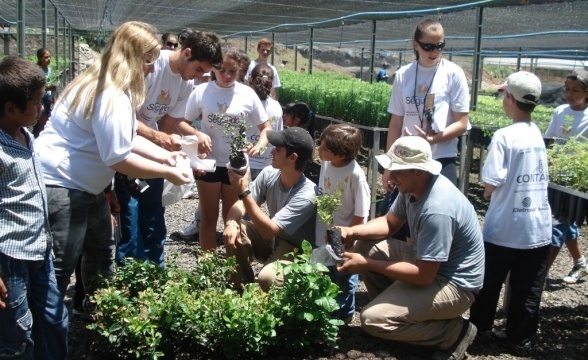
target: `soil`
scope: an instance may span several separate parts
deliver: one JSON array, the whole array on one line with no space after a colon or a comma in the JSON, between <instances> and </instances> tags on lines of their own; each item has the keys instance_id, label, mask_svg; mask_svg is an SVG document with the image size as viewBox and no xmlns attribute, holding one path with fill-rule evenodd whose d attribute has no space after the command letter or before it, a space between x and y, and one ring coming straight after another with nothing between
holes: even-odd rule
<instances>
[{"instance_id":1,"label":"soil","mask_svg":"<svg viewBox=\"0 0 588 360\"><path fill-rule=\"evenodd\" d=\"M588 359L588 281L584 279L573 285L567 285L561 280L571 270L572 262L568 251L564 248L556 260L550 272L546 290L543 294L541 305L541 322L537 340L537 349L532 359ZM351 323L340 328L338 349L316 348L302 354L270 354L264 359L310 359L331 360L354 359L428 359L432 349L377 339L360 330L359 312L371 300L362 282L356 294L357 311ZM176 234L191 223L198 202L197 198L183 200L166 208L166 221L169 233L166 245L166 260L178 263L187 268L193 265L195 258L192 251L198 246L198 237L185 241ZM85 329L86 323L79 320L71 319L69 337L70 359L98 358L91 355L92 336L89 330ZM506 349L492 342L477 341L468 349L468 359L498 359L502 360L525 359L513 355ZM487 207L487 202L482 199L483 189L477 178L477 174L471 174L469 197L477 211L481 224ZM499 304L494 327L501 330L504 326L505 315ZM588 249L586 227L581 229L581 249ZM224 253L220 232L223 226L220 219L217 229L219 252ZM315 177L318 167L316 163L310 169L309 177ZM71 298L67 296L67 305L71 306ZM73 280L69 295L73 289Z\"/></svg>"}]
</instances>

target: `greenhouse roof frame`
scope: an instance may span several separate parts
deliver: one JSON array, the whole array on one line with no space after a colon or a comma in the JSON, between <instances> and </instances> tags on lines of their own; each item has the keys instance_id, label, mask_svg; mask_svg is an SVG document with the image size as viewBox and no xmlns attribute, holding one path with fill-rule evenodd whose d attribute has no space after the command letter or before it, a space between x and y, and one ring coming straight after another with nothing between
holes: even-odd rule
<instances>
[{"instance_id":1,"label":"greenhouse roof frame","mask_svg":"<svg viewBox=\"0 0 588 360\"><path fill-rule=\"evenodd\" d=\"M225 0L54 0L45 0L48 7L55 6L61 16L75 30L103 31L109 32L125 21L138 20L150 23L162 32L177 32L185 27L215 32L224 37L248 36L257 39L274 35L277 41L286 45L307 43L309 39L309 28L314 28L314 44L339 46L367 46L372 36L372 20L377 20L376 34L377 48L395 50L406 48L406 44L417 21L415 17L429 16L439 18L445 27L449 46L456 49L469 49L473 47L477 23L475 7L481 6L485 8L482 35L484 49L505 50L519 48L550 49L588 49L588 1L582 0L555 1L551 0L472 0L468 1L452 0L414 0L407 2L388 0L377 1L369 0ZM10 26L16 23L18 1L25 1L25 21L27 27L41 27L41 0L1 0L0 22ZM48 23L51 28L54 21L49 19ZM49 11L48 18L52 19L53 14Z\"/></svg>"}]
</instances>

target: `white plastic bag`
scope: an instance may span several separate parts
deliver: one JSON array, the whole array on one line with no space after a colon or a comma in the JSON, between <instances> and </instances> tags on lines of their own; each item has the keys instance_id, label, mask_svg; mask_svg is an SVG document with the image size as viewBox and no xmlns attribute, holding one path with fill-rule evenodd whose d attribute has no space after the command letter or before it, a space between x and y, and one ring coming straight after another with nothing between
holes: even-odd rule
<instances>
[{"instance_id":1,"label":"white plastic bag","mask_svg":"<svg viewBox=\"0 0 588 360\"><path fill-rule=\"evenodd\" d=\"M211 159L203 159L199 157L198 148L198 138L194 135L189 135L181 137L180 143L182 147L182 152L186 153L190 161L190 165L192 169L197 170L203 170L207 172L214 172L216 169L216 164L215 160Z\"/></svg>"},{"instance_id":2,"label":"white plastic bag","mask_svg":"<svg viewBox=\"0 0 588 360\"><path fill-rule=\"evenodd\" d=\"M175 203L181 200L184 195L191 189L192 183L181 185L175 185L167 180L164 180L163 190L162 197L162 204L164 207ZM187 158L179 157L177 160L176 167L188 170L187 172L191 178L192 182L194 181L193 174L190 167L190 160Z\"/></svg>"}]
</instances>

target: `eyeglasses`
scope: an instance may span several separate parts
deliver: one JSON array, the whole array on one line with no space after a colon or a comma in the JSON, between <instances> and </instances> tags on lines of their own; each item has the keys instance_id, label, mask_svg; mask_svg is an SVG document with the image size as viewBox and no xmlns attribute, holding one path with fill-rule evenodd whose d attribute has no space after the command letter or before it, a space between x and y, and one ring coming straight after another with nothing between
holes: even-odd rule
<instances>
[{"instance_id":1,"label":"eyeglasses","mask_svg":"<svg viewBox=\"0 0 588 360\"><path fill-rule=\"evenodd\" d=\"M169 47L176 48L178 45L178 43L170 42L172 41L167 41L166 44Z\"/></svg>"},{"instance_id":2,"label":"eyeglasses","mask_svg":"<svg viewBox=\"0 0 588 360\"><path fill-rule=\"evenodd\" d=\"M423 50L427 52L431 52L435 50L440 50L441 52L444 48L446 44L445 41L436 44L428 43L423 43L417 40L416 41L422 49Z\"/></svg>"}]
</instances>

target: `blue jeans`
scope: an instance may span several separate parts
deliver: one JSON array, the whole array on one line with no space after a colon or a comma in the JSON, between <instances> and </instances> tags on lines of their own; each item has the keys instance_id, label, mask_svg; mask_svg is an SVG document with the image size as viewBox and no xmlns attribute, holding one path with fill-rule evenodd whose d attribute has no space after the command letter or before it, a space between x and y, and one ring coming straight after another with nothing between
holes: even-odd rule
<instances>
[{"instance_id":1,"label":"blue jeans","mask_svg":"<svg viewBox=\"0 0 588 360\"><path fill-rule=\"evenodd\" d=\"M137 198L132 197L125 187L117 182L115 184L115 190L120 206L120 221L121 237L116 249L116 263L121 263L125 257L130 257L139 260L149 260L160 267L164 267L164 245L166 237L165 209L162 205L163 179L150 179L145 181L150 185L148 189Z\"/></svg>"},{"instance_id":2,"label":"blue jeans","mask_svg":"<svg viewBox=\"0 0 588 360\"><path fill-rule=\"evenodd\" d=\"M340 307L335 316L341 319L345 319L353 315L355 311L355 293L359 283L359 274L346 274L338 272L336 266L329 266L329 275L332 281L339 286L340 292L335 299Z\"/></svg>"},{"instance_id":3,"label":"blue jeans","mask_svg":"<svg viewBox=\"0 0 588 360\"><path fill-rule=\"evenodd\" d=\"M0 310L0 359L66 359L67 352L68 314L57 286L50 249L47 250L44 260L36 261L18 260L0 253L0 277L3 281L8 291L8 298L3 300L8 304L6 308Z\"/></svg>"},{"instance_id":4,"label":"blue jeans","mask_svg":"<svg viewBox=\"0 0 588 360\"><path fill-rule=\"evenodd\" d=\"M51 186L47 186L47 192L50 224L54 240L53 249L55 257L54 264L59 292L64 296L80 255L83 254L82 267L82 279L87 294L92 295L99 285L99 276L111 276L114 272L114 245L110 209L104 193L94 195L83 191Z\"/></svg>"}]
</instances>

